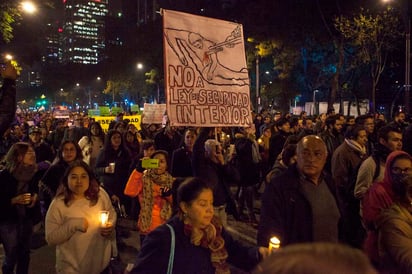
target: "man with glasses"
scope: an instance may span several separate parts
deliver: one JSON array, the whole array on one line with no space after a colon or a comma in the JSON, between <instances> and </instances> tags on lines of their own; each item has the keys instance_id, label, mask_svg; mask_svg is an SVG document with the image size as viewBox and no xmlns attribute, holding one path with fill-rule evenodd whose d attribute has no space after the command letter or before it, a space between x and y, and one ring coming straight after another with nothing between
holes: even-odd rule
<instances>
[{"instance_id":1,"label":"man with glasses","mask_svg":"<svg viewBox=\"0 0 412 274\"><path fill-rule=\"evenodd\" d=\"M271 237L275 236L279 238L282 246L302 242L338 242L339 229L338 224L340 220L340 212L336 198L335 185L331 178L323 173L327 157L327 149L325 143L320 137L313 135L308 135L298 142L297 149L297 163L289 167L287 171L272 179L266 188L262 198L261 215L258 231L257 240L259 246L267 246Z\"/></svg>"},{"instance_id":2,"label":"man with glasses","mask_svg":"<svg viewBox=\"0 0 412 274\"><path fill-rule=\"evenodd\" d=\"M379 254L378 239L379 235L377 230L376 223L382 211L383 210L390 207L394 200L393 184L401 182L404 177L411 175L412 167L412 157L407 153L403 151L394 151L388 155L386 162L384 180L374 183L365 194L362 200L362 214L363 222L367 230L367 237L364 244L364 248L372 262L379 265Z\"/></svg>"}]
</instances>

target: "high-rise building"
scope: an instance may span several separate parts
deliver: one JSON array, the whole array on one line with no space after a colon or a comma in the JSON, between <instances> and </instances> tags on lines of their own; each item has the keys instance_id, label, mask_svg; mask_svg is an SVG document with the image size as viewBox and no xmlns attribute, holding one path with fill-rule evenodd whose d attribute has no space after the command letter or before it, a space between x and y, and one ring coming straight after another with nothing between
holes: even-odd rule
<instances>
[{"instance_id":1,"label":"high-rise building","mask_svg":"<svg viewBox=\"0 0 412 274\"><path fill-rule=\"evenodd\" d=\"M45 31L45 45L43 54L42 58L42 62L46 63L48 65L54 65L62 63L62 55L61 40L62 28L58 21L48 22Z\"/></svg>"},{"instance_id":2,"label":"high-rise building","mask_svg":"<svg viewBox=\"0 0 412 274\"><path fill-rule=\"evenodd\" d=\"M103 60L105 57L104 53L105 45L105 24L106 16L108 13L108 0L63 0L65 15L64 14L65 19L63 25L62 42L63 56L62 54L63 63L96 64Z\"/></svg>"}]
</instances>

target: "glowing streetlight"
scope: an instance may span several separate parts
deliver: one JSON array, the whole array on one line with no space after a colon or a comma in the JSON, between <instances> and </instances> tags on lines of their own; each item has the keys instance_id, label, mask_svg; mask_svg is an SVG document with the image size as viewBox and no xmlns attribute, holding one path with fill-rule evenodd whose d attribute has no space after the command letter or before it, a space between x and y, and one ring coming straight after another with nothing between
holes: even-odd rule
<instances>
[{"instance_id":1,"label":"glowing streetlight","mask_svg":"<svg viewBox=\"0 0 412 274\"><path fill-rule=\"evenodd\" d=\"M138 70L142 70L143 68L143 64L141 63L137 63L136 67L137 67Z\"/></svg>"},{"instance_id":2,"label":"glowing streetlight","mask_svg":"<svg viewBox=\"0 0 412 274\"><path fill-rule=\"evenodd\" d=\"M36 6L31 2L29 1L24 1L26 2L22 2L21 5L23 11L28 13L31 14L35 13L37 10Z\"/></svg>"}]
</instances>

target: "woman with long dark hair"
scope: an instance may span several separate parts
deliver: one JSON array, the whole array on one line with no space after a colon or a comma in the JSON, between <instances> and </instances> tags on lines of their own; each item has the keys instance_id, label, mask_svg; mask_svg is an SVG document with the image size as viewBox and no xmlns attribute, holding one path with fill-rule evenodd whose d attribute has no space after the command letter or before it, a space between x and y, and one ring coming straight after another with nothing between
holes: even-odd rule
<instances>
[{"instance_id":1,"label":"woman with long dark hair","mask_svg":"<svg viewBox=\"0 0 412 274\"><path fill-rule=\"evenodd\" d=\"M5 165L4 169L0 173L0 184L1 188L0 195L0 242L2 242L5 253L5 257L3 261L2 272L5 274L14 273L15 266L17 265L16 273L28 273L30 257L30 248L33 229L36 219L40 212L38 206L38 198L37 194L38 190L37 183L35 176L37 170L36 157L33 147L27 143L22 142L18 142L11 147L4 159Z\"/></svg>"},{"instance_id":2,"label":"woman with long dark hair","mask_svg":"<svg viewBox=\"0 0 412 274\"><path fill-rule=\"evenodd\" d=\"M60 184L61 179L63 175L70 163L76 160L82 160L83 156L80 148L77 142L70 140L66 140L62 142L62 143L58 151L57 157L53 163L45 173L43 177L39 183L42 212L44 216L51 202L55 195Z\"/></svg>"},{"instance_id":3,"label":"woman with long dark hair","mask_svg":"<svg viewBox=\"0 0 412 274\"><path fill-rule=\"evenodd\" d=\"M214 215L213 198L213 192L211 186L199 178L192 177L185 180L179 187L177 193L178 214L146 236L136 261L135 266L130 273L203 273L207 274L230 273L228 262L249 272L260 260L268 254L268 249L263 247L247 247L234 240L226 231L219 219ZM174 238L174 245L170 244Z\"/></svg>"},{"instance_id":4,"label":"woman with long dark hair","mask_svg":"<svg viewBox=\"0 0 412 274\"><path fill-rule=\"evenodd\" d=\"M56 246L56 273L80 273L101 274L108 266L112 255L117 256L117 250L111 248L115 247L114 225L116 221L116 215L110 199L106 192L100 187L93 172L87 164L80 160L72 162L64 174L62 181L62 186L51 204L46 216L45 227L45 233L47 244ZM107 219L101 217L102 211L108 214Z\"/></svg>"},{"instance_id":5,"label":"woman with long dark hair","mask_svg":"<svg viewBox=\"0 0 412 274\"><path fill-rule=\"evenodd\" d=\"M82 151L83 156L83 160L92 168L94 168L98 156L101 148L103 147L105 135L100 124L97 122L92 122L89 126L88 136L83 136L79 141L79 145Z\"/></svg>"},{"instance_id":6,"label":"woman with long dark hair","mask_svg":"<svg viewBox=\"0 0 412 274\"><path fill-rule=\"evenodd\" d=\"M101 182L103 187L107 192L114 203L121 202L127 210L130 204L128 197L122 194L129 176L129 168L131 163L130 154L127 148L125 147L121 132L117 130L109 130L106 136L104 145L100 152L96 162L95 170L100 182Z\"/></svg>"}]
</instances>

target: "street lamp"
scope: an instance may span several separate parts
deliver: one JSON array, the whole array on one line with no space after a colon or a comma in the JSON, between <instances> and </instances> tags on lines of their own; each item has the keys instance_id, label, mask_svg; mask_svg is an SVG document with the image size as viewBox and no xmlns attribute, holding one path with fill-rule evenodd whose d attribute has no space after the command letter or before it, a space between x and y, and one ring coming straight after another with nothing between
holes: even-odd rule
<instances>
[{"instance_id":1,"label":"street lamp","mask_svg":"<svg viewBox=\"0 0 412 274\"><path fill-rule=\"evenodd\" d=\"M311 113L312 115L316 114L316 93L320 91L316 89L316 90L313 91L313 107Z\"/></svg>"},{"instance_id":2,"label":"street lamp","mask_svg":"<svg viewBox=\"0 0 412 274\"><path fill-rule=\"evenodd\" d=\"M29 1L25 1L21 3L21 7L23 11L28 13L31 14L35 13L37 10L36 6L33 4L34 3Z\"/></svg>"}]
</instances>

